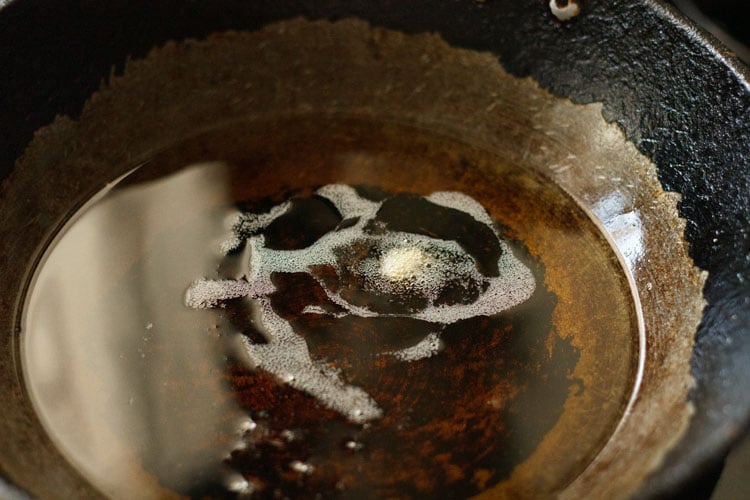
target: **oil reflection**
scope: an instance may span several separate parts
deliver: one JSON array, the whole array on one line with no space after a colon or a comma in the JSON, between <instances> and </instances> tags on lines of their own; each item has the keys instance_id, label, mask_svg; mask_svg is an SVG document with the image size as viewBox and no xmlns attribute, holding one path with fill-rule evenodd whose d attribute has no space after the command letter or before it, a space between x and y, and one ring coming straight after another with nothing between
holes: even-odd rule
<instances>
[{"instance_id":1,"label":"oil reflection","mask_svg":"<svg viewBox=\"0 0 750 500\"><path fill-rule=\"evenodd\" d=\"M75 466L105 494L132 498L165 497L164 487L182 492L194 491L223 473L221 461L232 448L242 413L237 410L221 375L228 347L216 332L217 315L212 311L190 311L183 306L184 283L192 281L197 273L213 274L216 256L206 251L205 240L217 241L223 236L228 177L227 170L222 164L202 164L160 180L125 186L126 181L86 210L65 228L51 247L35 279L25 312L24 337L25 376L36 408L51 438ZM144 473L143 468L157 472L161 485Z\"/></svg>"},{"instance_id":2,"label":"oil reflection","mask_svg":"<svg viewBox=\"0 0 750 500\"><path fill-rule=\"evenodd\" d=\"M593 212L600 220L614 241L616 247L622 255L631 273L635 273L635 266L644 255L643 232L643 226L639 210L632 207L632 201L628 201L620 191L613 191L599 200L593 207Z\"/></svg>"}]
</instances>

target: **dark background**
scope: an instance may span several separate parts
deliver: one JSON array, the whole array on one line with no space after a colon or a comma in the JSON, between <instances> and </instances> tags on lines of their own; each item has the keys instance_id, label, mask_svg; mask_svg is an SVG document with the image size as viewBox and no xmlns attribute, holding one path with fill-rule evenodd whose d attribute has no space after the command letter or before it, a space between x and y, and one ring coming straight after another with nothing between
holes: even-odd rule
<instances>
[{"instance_id":1,"label":"dark background","mask_svg":"<svg viewBox=\"0 0 750 500\"><path fill-rule=\"evenodd\" d=\"M694 21L703 26L746 63L750 65L750 1L746 0L670 0L672 4Z\"/></svg>"},{"instance_id":2,"label":"dark background","mask_svg":"<svg viewBox=\"0 0 750 500\"><path fill-rule=\"evenodd\" d=\"M684 14L716 37L740 59L750 66L750 0L670 0L672 4ZM710 498L714 500L730 500L750 498L750 432L747 432L745 438L731 451L726 460L685 488L683 492L685 498Z\"/></svg>"}]
</instances>

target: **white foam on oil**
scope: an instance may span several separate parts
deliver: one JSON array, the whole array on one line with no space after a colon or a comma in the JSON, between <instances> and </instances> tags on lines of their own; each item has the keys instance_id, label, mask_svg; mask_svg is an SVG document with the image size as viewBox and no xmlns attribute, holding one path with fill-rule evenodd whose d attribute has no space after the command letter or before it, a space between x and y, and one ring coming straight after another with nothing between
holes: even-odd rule
<instances>
[{"instance_id":1,"label":"white foam on oil","mask_svg":"<svg viewBox=\"0 0 750 500\"><path fill-rule=\"evenodd\" d=\"M232 473L227 476L224 481L225 486L228 490L236 493L242 496L248 496L253 494L256 490L256 488L254 484L246 479L240 473Z\"/></svg>"},{"instance_id":2,"label":"white foam on oil","mask_svg":"<svg viewBox=\"0 0 750 500\"><path fill-rule=\"evenodd\" d=\"M222 251L226 254L235 250L241 245L242 241L241 234L250 234L255 233L267 227L276 219L287 212L291 205L290 201L286 201L281 204L274 207L268 212L259 214L249 213L240 214L236 219L233 225L233 235L221 245Z\"/></svg>"},{"instance_id":3,"label":"white foam on oil","mask_svg":"<svg viewBox=\"0 0 750 500\"><path fill-rule=\"evenodd\" d=\"M328 288L323 280L314 276L331 302L343 309L344 313L330 313L318 306L308 306L302 311L307 314L350 315L361 317L408 317L444 325L481 315L495 315L528 299L534 291L536 284L531 271L513 255L509 247L502 241L489 214L476 200L464 194L455 192L437 192L425 198L432 203L462 211L491 229L502 249L497 264L499 276L485 277L478 269L476 261L456 242L408 232L369 233L365 228L374 221L383 202L375 202L362 197L350 186L336 184L322 187L315 193L330 201L344 219L357 219L354 225L326 233L308 248L293 250L268 249L261 231L289 209L290 201L285 202L263 214L243 214L234 226L234 238L227 241L225 252L235 251L242 243L242 235L246 235L247 270L243 280L197 280L188 289L185 300L188 307L199 308L215 307L225 300L244 296L256 300L260 307L258 322L268 343L257 344L243 336L243 342L250 361L254 366L275 375L280 381L316 397L318 401L356 423L364 423L382 416L382 412L375 401L362 389L344 382L339 372L322 362L311 358L305 339L295 332L291 324L275 313L267 296L277 290L270 279L273 273L311 273L313 266L332 265L341 276L342 266L349 266L345 271L363 277L363 285L368 291L390 294L418 294L427 299L427 306L420 311L409 313L382 313L349 303L346 299ZM415 345L398 351L385 353L407 363L439 354L442 345L438 333L430 333ZM469 304L434 304L444 287L456 282L482 289L477 299ZM375 251L356 262L341 262L341 254L363 242Z\"/></svg>"},{"instance_id":4,"label":"white foam on oil","mask_svg":"<svg viewBox=\"0 0 750 500\"><path fill-rule=\"evenodd\" d=\"M439 353L443 346L443 344L438 333L433 332L429 334L423 339L415 345L400 350L383 353L386 354L391 355L402 361L409 362L429 358Z\"/></svg>"},{"instance_id":5,"label":"white foam on oil","mask_svg":"<svg viewBox=\"0 0 750 500\"><path fill-rule=\"evenodd\" d=\"M385 253L380 260L380 266L379 273L385 278L392 281L402 281L408 279L413 279L418 276L425 273L433 260L429 254L414 246L392 248Z\"/></svg>"},{"instance_id":6,"label":"white foam on oil","mask_svg":"<svg viewBox=\"0 0 750 500\"><path fill-rule=\"evenodd\" d=\"M485 278L477 271L475 259L464 251L458 243L454 241L437 239L422 235L402 232L393 232L388 234L369 237L381 252L381 257L363 259L357 270L365 279L365 286L368 290L392 294L407 293L417 293L425 296L431 301L437 298L442 288L448 281L458 278L480 282Z\"/></svg>"},{"instance_id":7,"label":"white foam on oil","mask_svg":"<svg viewBox=\"0 0 750 500\"><path fill-rule=\"evenodd\" d=\"M435 192L424 198L434 204L458 210L468 214L474 218L475 220L492 228L494 233L494 223L486 209L478 202L469 196L463 193L452 191L443 191L439 192Z\"/></svg>"},{"instance_id":8,"label":"white foam on oil","mask_svg":"<svg viewBox=\"0 0 750 500\"><path fill-rule=\"evenodd\" d=\"M294 471L303 474L312 474L314 471L314 466L304 462L297 460L295 460L289 463L289 468Z\"/></svg>"},{"instance_id":9,"label":"white foam on oil","mask_svg":"<svg viewBox=\"0 0 750 500\"><path fill-rule=\"evenodd\" d=\"M374 202L359 196L355 189L350 186L339 184L333 184L324 186L317 190L317 194L331 201L344 219L348 219L356 217L374 217L382 203Z\"/></svg>"},{"instance_id":10,"label":"white foam on oil","mask_svg":"<svg viewBox=\"0 0 750 500\"><path fill-rule=\"evenodd\" d=\"M355 423L362 423L382 416L382 412L368 394L360 388L344 383L337 372L325 368L324 364L312 360L305 340L293 330L291 324L276 314L267 297L257 297L261 307L261 322L268 344L256 344L246 337L242 337L248 354L257 367L274 375L285 383L297 389L313 395L324 405L340 413Z\"/></svg>"},{"instance_id":11,"label":"white foam on oil","mask_svg":"<svg viewBox=\"0 0 750 500\"><path fill-rule=\"evenodd\" d=\"M532 272L513 256L507 246L502 244L503 254L498 261L498 267L500 271L499 277L485 278L485 282L489 287L473 302L469 304L439 305L431 305L419 312L415 313L413 317L427 321L448 324L461 320L479 316L491 316L502 312L525 301L533 294L536 284Z\"/></svg>"},{"instance_id":12,"label":"white foam on oil","mask_svg":"<svg viewBox=\"0 0 750 500\"><path fill-rule=\"evenodd\" d=\"M306 314L327 315L327 311L323 308L321 306L313 305L308 305L303 308L302 313Z\"/></svg>"},{"instance_id":13,"label":"white foam on oil","mask_svg":"<svg viewBox=\"0 0 750 500\"><path fill-rule=\"evenodd\" d=\"M250 283L244 280L216 280L198 279L193 282L187 291L185 297L185 303L188 307L199 309L215 307L221 302L230 299L249 296L254 297L261 295L265 292L270 293L268 288L264 289L256 283ZM270 291L274 291L271 287Z\"/></svg>"}]
</instances>

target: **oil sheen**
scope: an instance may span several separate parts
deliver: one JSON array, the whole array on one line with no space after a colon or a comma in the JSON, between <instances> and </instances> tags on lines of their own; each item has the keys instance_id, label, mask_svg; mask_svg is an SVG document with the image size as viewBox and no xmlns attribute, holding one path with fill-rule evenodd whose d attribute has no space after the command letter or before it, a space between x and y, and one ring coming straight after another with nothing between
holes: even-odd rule
<instances>
[{"instance_id":1,"label":"oil sheen","mask_svg":"<svg viewBox=\"0 0 750 500\"><path fill-rule=\"evenodd\" d=\"M114 497L157 496L292 498L449 498L520 492L530 477L544 477L542 494L554 494L579 475L613 433L633 393L638 363L639 337L636 304L617 255L588 215L559 187L538 174L509 165L501 157L451 137L409 127L354 118L313 116L261 123L241 123L207 132L149 158L76 210L47 247L33 278L24 308L22 358L28 390L43 425L59 450L99 490Z\"/></svg>"}]
</instances>

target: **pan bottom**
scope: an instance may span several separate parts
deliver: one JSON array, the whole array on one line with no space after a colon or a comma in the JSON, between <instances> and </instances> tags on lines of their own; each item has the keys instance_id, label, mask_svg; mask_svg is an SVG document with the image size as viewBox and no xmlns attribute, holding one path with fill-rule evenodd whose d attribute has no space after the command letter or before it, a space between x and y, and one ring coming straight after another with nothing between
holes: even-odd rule
<instances>
[{"instance_id":1,"label":"pan bottom","mask_svg":"<svg viewBox=\"0 0 750 500\"><path fill-rule=\"evenodd\" d=\"M24 307L22 357L27 387L44 428L64 456L99 490L115 498L185 495L205 498L255 494L259 497L440 498L529 491L528 477L537 477L536 496L559 492L582 472L612 435L634 393L641 345L637 304L621 259L595 221L556 184L533 170L517 167L499 155L445 134L393 122L340 114L310 115L236 123L209 130L151 156L73 212L49 245L36 272ZM214 299L189 308L196 280L215 291ZM386 280L377 287L357 272L375 268ZM338 248L325 242L361 230ZM419 280L419 272L439 269L441 278ZM484 296L505 276L497 296L490 301ZM371 403L370 412L355 413L362 400ZM439 282L440 294L419 286ZM458 271L470 263L472 275Z\"/></svg>"}]
</instances>

